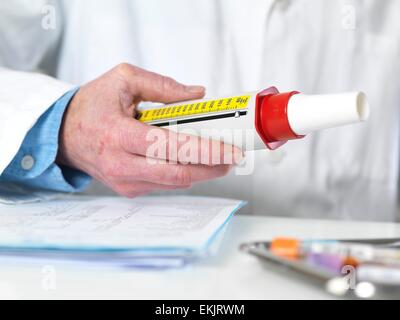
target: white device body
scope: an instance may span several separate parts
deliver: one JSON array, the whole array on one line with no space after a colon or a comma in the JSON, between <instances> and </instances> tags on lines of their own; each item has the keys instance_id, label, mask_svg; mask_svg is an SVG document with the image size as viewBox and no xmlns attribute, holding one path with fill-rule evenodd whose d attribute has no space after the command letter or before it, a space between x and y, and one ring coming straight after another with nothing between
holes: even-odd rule
<instances>
[{"instance_id":1,"label":"white device body","mask_svg":"<svg viewBox=\"0 0 400 320\"><path fill-rule=\"evenodd\" d=\"M148 124L155 125L164 124L162 127L175 131L199 136L220 141L237 146L245 151L249 151L265 149L265 143L258 133L255 126L256 112L256 104L258 92L252 92L241 95L250 97L246 109L236 110L228 110L221 112L199 114L155 121ZM287 116L290 127L295 134L301 136L319 130L354 123L361 122L367 120L369 116L369 106L364 93L360 92L353 92L349 93L324 95L314 95L296 94L291 97L287 106ZM191 103L204 102L217 99L202 99L188 102ZM219 116L230 114L230 117L222 117L214 119L213 116ZM165 107L169 107L173 105L165 105ZM237 114L232 117L232 113Z\"/></svg>"},{"instance_id":2,"label":"white device body","mask_svg":"<svg viewBox=\"0 0 400 320\"><path fill-rule=\"evenodd\" d=\"M265 145L255 128L256 97L258 92L243 94L251 96L250 98L247 109L245 109L246 115L240 115L238 111L236 117L223 118L175 125L169 126L173 130L177 130L181 132L198 135L202 137L224 142L225 143L234 145L246 151L265 149Z\"/></svg>"}]
</instances>

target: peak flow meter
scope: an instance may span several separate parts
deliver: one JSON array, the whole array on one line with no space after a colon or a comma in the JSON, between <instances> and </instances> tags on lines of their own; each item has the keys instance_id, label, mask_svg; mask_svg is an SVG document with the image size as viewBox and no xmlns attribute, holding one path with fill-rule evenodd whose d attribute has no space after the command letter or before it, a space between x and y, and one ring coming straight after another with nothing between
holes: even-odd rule
<instances>
[{"instance_id":1,"label":"peak flow meter","mask_svg":"<svg viewBox=\"0 0 400 320\"><path fill-rule=\"evenodd\" d=\"M266 147L272 150L276 149L284 144L289 140L300 139L312 132L324 129L366 121L369 116L369 106L365 94L361 92L353 92L336 94L316 95L307 95L296 91L280 93L274 86L260 92L256 92L212 99L207 99L183 102L146 109L140 109L137 114L137 119L150 125L186 132L236 145L246 151L262 149ZM244 132L253 136L253 143L244 145L244 139L235 139L235 133Z\"/></svg>"}]
</instances>

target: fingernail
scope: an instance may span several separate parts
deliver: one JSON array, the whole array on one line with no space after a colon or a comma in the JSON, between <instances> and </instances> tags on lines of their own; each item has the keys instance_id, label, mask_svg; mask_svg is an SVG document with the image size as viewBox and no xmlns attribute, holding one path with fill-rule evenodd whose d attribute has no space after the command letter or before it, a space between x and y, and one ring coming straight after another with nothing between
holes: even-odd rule
<instances>
[{"instance_id":1,"label":"fingernail","mask_svg":"<svg viewBox=\"0 0 400 320\"><path fill-rule=\"evenodd\" d=\"M186 91L192 93L204 93L205 91L205 87L201 86L186 86Z\"/></svg>"}]
</instances>

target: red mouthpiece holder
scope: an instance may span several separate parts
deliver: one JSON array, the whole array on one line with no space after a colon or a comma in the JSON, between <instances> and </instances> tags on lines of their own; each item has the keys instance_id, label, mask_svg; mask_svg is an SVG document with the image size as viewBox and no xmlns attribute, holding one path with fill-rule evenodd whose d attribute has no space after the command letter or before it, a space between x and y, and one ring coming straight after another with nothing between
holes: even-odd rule
<instances>
[{"instance_id":1,"label":"red mouthpiece holder","mask_svg":"<svg viewBox=\"0 0 400 320\"><path fill-rule=\"evenodd\" d=\"M294 95L300 93L295 91L286 93L280 93L274 86L259 93L256 98L256 110L255 125L257 132L269 150L274 150L282 146L289 140L300 139L304 137L296 134L291 128L288 118L288 105L290 98Z\"/></svg>"}]
</instances>

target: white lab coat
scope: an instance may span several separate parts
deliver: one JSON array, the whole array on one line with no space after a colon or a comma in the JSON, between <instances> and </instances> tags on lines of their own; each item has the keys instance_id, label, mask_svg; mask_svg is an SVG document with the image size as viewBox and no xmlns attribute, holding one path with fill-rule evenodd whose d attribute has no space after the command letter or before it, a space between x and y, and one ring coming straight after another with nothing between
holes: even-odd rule
<instances>
[{"instance_id":1,"label":"white lab coat","mask_svg":"<svg viewBox=\"0 0 400 320\"><path fill-rule=\"evenodd\" d=\"M18 149L24 135L44 110L71 86L85 83L121 62L127 62L171 76L185 83L204 84L208 89L209 96L252 91L274 85L282 91L297 90L306 93L329 93L358 90L366 91L372 110L371 120L366 124L332 129L311 135L304 140L291 142L276 152L261 151L256 153L254 174L247 176L232 176L194 187L191 193L235 197L249 200L248 212L260 214L309 217L378 220L395 220L397 204L399 157L400 60L400 1L358 0L351 1L289 0L208 0L196 1L174 0L93 0L43 1L3 0L0 5L0 65L12 69L30 72L41 70L56 77L59 81L31 74L0 72L0 172L6 167ZM55 6L57 17L55 31L41 28L41 19L46 18L46 3Z\"/></svg>"}]
</instances>

